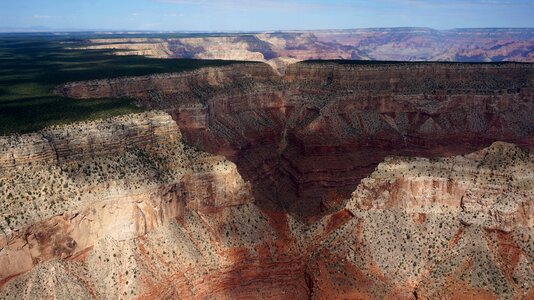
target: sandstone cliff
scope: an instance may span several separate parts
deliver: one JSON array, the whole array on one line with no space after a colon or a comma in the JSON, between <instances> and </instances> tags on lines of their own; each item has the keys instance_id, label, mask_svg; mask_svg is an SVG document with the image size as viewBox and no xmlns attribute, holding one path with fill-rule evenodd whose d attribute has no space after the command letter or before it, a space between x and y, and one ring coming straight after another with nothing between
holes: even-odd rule
<instances>
[{"instance_id":1,"label":"sandstone cliff","mask_svg":"<svg viewBox=\"0 0 534 300\"><path fill-rule=\"evenodd\" d=\"M529 299L534 295L533 242L534 235L533 186L534 155L511 144L495 143L488 148L468 155L436 159L389 157L370 176L363 180L345 207L355 216L320 246L308 266L308 274L320 274L312 278L312 297L318 299L346 298L377 299Z\"/></svg>"},{"instance_id":2,"label":"sandstone cliff","mask_svg":"<svg viewBox=\"0 0 534 300\"><path fill-rule=\"evenodd\" d=\"M167 113L150 112L143 114L119 117L107 120L54 127L32 134L2 137L3 151L0 167L0 194L3 200L0 213L3 217L0 222L0 280L5 280L13 276L29 271L32 267L48 260L69 258L74 259L92 248L102 239L111 238L117 241L124 241L144 235L172 219L183 216L185 210L190 208L199 211L251 202L250 191L237 174L235 166L222 158L200 152L183 143L178 127Z\"/></svg>"}]
</instances>

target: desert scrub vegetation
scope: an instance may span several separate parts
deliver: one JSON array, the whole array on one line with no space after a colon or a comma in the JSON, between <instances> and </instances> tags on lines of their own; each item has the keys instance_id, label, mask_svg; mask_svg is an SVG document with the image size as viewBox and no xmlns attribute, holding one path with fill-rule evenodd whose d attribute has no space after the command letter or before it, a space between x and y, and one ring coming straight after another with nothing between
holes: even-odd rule
<instances>
[{"instance_id":1,"label":"desert scrub vegetation","mask_svg":"<svg viewBox=\"0 0 534 300\"><path fill-rule=\"evenodd\" d=\"M0 214L0 232L7 233L54 216L76 211L88 203L93 203L104 199L142 193L152 193L163 187L181 182L184 175L210 173L224 174L236 167L221 156L214 156L185 143L180 137L179 129L167 114L160 112L147 112L143 113L120 116L104 120L79 122L74 124L52 126L35 133L20 135L13 135L1 138L0 144L7 146L4 156L14 158L0 161Z\"/></svg>"}]
</instances>

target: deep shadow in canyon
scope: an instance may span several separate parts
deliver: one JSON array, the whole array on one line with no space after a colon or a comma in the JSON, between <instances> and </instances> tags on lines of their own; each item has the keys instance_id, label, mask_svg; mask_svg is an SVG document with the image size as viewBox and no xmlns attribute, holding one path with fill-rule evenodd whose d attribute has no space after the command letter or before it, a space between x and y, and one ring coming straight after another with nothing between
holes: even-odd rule
<instances>
[{"instance_id":1,"label":"deep shadow in canyon","mask_svg":"<svg viewBox=\"0 0 534 300\"><path fill-rule=\"evenodd\" d=\"M393 155L431 157L466 154L488 146L495 141L505 141L532 148L534 137L534 66L530 64L463 64L417 63L358 65L340 65L333 63L299 63L289 67L282 78L266 65L242 65L220 68L210 68L186 74L163 75L69 84L58 89L60 93L75 98L132 97L145 107L169 111L177 123L186 141L204 151L224 156L235 162L242 177L252 183L256 203L263 208L286 211L302 220L311 221L341 209L362 178L370 174L385 157Z\"/></svg>"}]
</instances>

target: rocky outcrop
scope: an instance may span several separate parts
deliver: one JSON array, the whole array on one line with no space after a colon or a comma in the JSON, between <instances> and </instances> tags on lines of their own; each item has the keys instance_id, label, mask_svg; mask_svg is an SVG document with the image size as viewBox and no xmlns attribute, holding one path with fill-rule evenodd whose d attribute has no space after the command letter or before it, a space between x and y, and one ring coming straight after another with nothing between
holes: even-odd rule
<instances>
[{"instance_id":1,"label":"rocky outcrop","mask_svg":"<svg viewBox=\"0 0 534 300\"><path fill-rule=\"evenodd\" d=\"M117 117L111 119L49 128L37 133L2 138L9 147L4 148L8 157L0 166L0 195L4 200L0 212L3 217L0 221L0 281L28 271L35 265L56 258L72 258L90 249L102 238L108 237L118 241L128 240L144 235L172 219L183 216L186 209L201 211L251 202L250 188L243 182L233 165L222 158L204 154L182 143L179 129L169 115L161 112L150 112L137 115Z\"/></svg>"},{"instance_id":2,"label":"rocky outcrop","mask_svg":"<svg viewBox=\"0 0 534 300\"><path fill-rule=\"evenodd\" d=\"M303 217L312 219L338 205L355 189L360 179L365 178L387 155L444 156L468 153L487 146L496 140L507 141L531 147L534 135L534 124L532 120L534 92L534 67L528 64L458 64L436 63L355 64L349 65L314 63L301 63L289 66L284 77L278 77L265 65L244 65L201 70L188 74L119 79L69 84L57 89L64 95L78 98L99 97L134 97L140 105L169 111L180 127L186 140L206 151L223 155L235 163L245 180L252 182L256 200L266 207L281 209Z\"/></svg>"},{"instance_id":3,"label":"rocky outcrop","mask_svg":"<svg viewBox=\"0 0 534 300\"><path fill-rule=\"evenodd\" d=\"M465 156L435 159L391 157L379 165L372 175L362 181L345 207L355 216L338 230L338 237L323 242L308 266L308 274L312 274L313 299L340 298L388 299L528 299L534 291L532 262L533 216L533 156L529 152L507 143L495 143L488 148Z\"/></svg>"}]
</instances>

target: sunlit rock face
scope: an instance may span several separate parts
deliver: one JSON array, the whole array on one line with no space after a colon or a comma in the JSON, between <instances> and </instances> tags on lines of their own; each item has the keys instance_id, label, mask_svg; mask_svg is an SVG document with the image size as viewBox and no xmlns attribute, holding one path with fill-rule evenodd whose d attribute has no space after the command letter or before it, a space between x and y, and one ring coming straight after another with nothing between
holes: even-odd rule
<instances>
[{"instance_id":1,"label":"sunlit rock face","mask_svg":"<svg viewBox=\"0 0 534 300\"><path fill-rule=\"evenodd\" d=\"M319 299L335 298L390 299L527 299L533 296L532 241L534 237L532 201L533 197L533 156L528 152L508 143L495 143L489 147L468 155L434 159L393 157L387 158L370 176L362 181L345 207L355 216L321 245L308 266L308 274L315 274L312 280L312 297Z\"/></svg>"},{"instance_id":2,"label":"sunlit rock face","mask_svg":"<svg viewBox=\"0 0 534 300\"><path fill-rule=\"evenodd\" d=\"M96 299L124 298L247 299L253 298L292 299L526 299L534 297L534 158L530 151L533 140L533 67L529 65L399 64L346 66L308 63L291 65L283 78L265 64L251 64L205 69L187 73L73 83L58 87L58 93L74 98L129 97L154 111L97 121L58 126L30 134L0 137L0 146L0 225L0 298L15 299L55 298Z\"/></svg>"},{"instance_id":3,"label":"sunlit rock face","mask_svg":"<svg viewBox=\"0 0 534 300\"><path fill-rule=\"evenodd\" d=\"M2 215L0 245L0 297L9 299L62 298L203 298L291 297L306 298L309 293L304 274L306 256L322 240L339 225L338 216L347 219L346 212L326 218L324 222L334 223L327 228L305 226L283 212L259 209L255 204L251 184L243 179L234 164L223 157L204 152L187 144L183 139L179 128L169 114L162 112L150 112L105 120L54 127L32 134L2 137L2 144L7 145L0 168L1 175Z\"/></svg>"}]
</instances>

